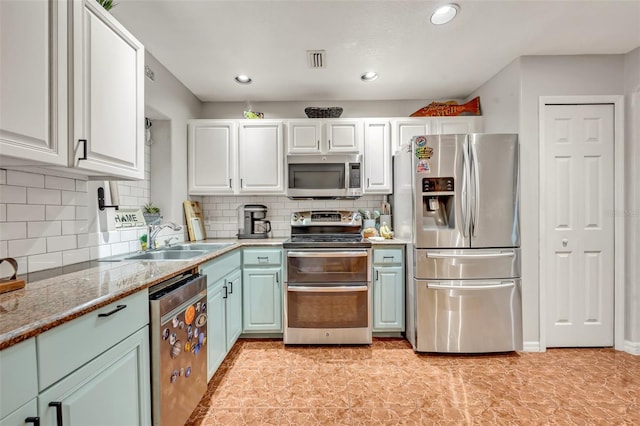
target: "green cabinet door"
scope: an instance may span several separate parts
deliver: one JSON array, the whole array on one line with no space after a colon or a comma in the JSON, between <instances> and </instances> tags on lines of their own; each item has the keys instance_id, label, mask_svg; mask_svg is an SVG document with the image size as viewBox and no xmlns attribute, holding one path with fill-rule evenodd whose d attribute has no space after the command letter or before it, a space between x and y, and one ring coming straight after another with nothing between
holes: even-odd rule
<instances>
[{"instance_id":1,"label":"green cabinet door","mask_svg":"<svg viewBox=\"0 0 640 426\"><path fill-rule=\"evenodd\" d=\"M226 279L227 292L226 309L227 352L230 350L242 332L242 292L243 288L241 271L238 269L230 274Z\"/></svg>"},{"instance_id":2,"label":"green cabinet door","mask_svg":"<svg viewBox=\"0 0 640 426\"><path fill-rule=\"evenodd\" d=\"M373 331L404 331L404 291L403 266L374 266L373 269Z\"/></svg>"},{"instance_id":3,"label":"green cabinet door","mask_svg":"<svg viewBox=\"0 0 640 426\"><path fill-rule=\"evenodd\" d=\"M281 268L266 267L264 268L245 268L243 274L243 290L244 294L243 307L243 321L245 333L261 333L270 332L277 333L282 332L282 301Z\"/></svg>"},{"instance_id":4,"label":"green cabinet door","mask_svg":"<svg viewBox=\"0 0 640 426\"><path fill-rule=\"evenodd\" d=\"M212 285L208 285L207 300L207 351L208 361L207 365L208 377L209 381L224 359L227 353L226 328L226 311L225 307L227 294L225 283L223 278Z\"/></svg>"},{"instance_id":5,"label":"green cabinet door","mask_svg":"<svg viewBox=\"0 0 640 426\"><path fill-rule=\"evenodd\" d=\"M40 394L38 400L38 411L43 425L55 425L57 410L62 410L63 425L91 425L96 426L105 425L151 425L150 369L149 362L149 330L146 326ZM57 408L49 404L53 402L61 405Z\"/></svg>"}]
</instances>

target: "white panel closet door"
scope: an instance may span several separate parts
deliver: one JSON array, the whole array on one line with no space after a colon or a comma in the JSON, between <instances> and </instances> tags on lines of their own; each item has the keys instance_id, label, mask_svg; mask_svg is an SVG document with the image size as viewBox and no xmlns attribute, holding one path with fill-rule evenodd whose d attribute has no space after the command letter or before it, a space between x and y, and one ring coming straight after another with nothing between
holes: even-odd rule
<instances>
[{"instance_id":1,"label":"white panel closet door","mask_svg":"<svg viewBox=\"0 0 640 426\"><path fill-rule=\"evenodd\" d=\"M546 298L540 302L546 303L546 347L613 346L614 267L614 106L607 105L545 105L544 117L541 197L544 205L543 222L542 271L541 275L546 291Z\"/></svg>"}]
</instances>

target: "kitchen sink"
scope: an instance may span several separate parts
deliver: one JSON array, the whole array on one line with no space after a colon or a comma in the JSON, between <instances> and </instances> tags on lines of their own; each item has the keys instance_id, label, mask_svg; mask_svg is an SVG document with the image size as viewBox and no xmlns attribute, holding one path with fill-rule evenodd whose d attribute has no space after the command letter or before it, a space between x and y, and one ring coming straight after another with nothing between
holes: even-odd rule
<instances>
[{"instance_id":1,"label":"kitchen sink","mask_svg":"<svg viewBox=\"0 0 640 426\"><path fill-rule=\"evenodd\" d=\"M230 246L235 243L202 243L184 244L168 247L161 249L164 251L183 251L200 250L210 252L219 250Z\"/></svg>"},{"instance_id":2,"label":"kitchen sink","mask_svg":"<svg viewBox=\"0 0 640 426\"><path fill-rule=\"evenodd\" d=\"M203 255L207 253L207 251L201 250L160 250L158 251L146 252L133 255L125 257L121 260L182 260L189 259Z\"/></svg>"}]
</instances>

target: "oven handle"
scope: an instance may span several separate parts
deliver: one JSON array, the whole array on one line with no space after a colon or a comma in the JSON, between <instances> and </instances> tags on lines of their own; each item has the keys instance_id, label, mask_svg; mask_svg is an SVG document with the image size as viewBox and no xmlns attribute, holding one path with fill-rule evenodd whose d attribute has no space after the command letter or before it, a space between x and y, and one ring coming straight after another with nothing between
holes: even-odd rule
<instances>
[{"instance_id":1,"label":"oven handle","mask_svg":"<svg viewBox=\"0 0 640 426\"><path fill-rule=\"evenodd\" d=\"M368 291L368 286L363 286L316 286L288 286L288 291L301 292L313 292L330 293L347 292L364 291Z\"/></svg>"},{"instance_id":2,"label":"oven handle","mask_svg":"<svg viewBox=\"0 0 640 426\"><path fill-rule=\"evenodd\" d=\"M299 251L291 251L287 253L287 257L313 258L314 257L367 257L368 253L365 251L321 251L323 252L315 251L308 251L303 252Z\"/></svg>"}]
</instances>

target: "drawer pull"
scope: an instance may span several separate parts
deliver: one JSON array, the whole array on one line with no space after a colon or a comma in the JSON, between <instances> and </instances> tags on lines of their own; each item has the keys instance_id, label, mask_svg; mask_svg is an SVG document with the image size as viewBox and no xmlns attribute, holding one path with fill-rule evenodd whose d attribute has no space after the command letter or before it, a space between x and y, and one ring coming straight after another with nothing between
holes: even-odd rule
<instances>
[{"instance_id":1,"label":"drawer pull","mask_svg":"<svg viewBox=\"0 0 640 426\"><path fill-rule=\"evenodd\" d=\"M225 285L223 286L224 290L224 294L223 299L227 299L228 297L228 287Z\"/></svg>"},{"instance_id":2,"label":"drawer pull","mask_svg":"<svg viewBox=\"0 0 640 426\"><path fill-rule=\"evenodd\" d=\"M268 256L257 256L258 262L261 263L268 263Z\"/></svg>"},{"instance_id":3,"label":"drawer pull","mask_svg":"<svg viewBox=\"0 0 640 426\"><path fill-rule=\"evenodd\" d=\"M25 419L25 423L33 423L34 425L35 426L40 426L40 418L38 417L28 417Z\"/></svg>"},{"instance_id":4,"label":"drawer pull","mask_svg":"<svg viewBox=\"0 0 640 426\"><path fill-rule=\"evenodd\" d=\"M59 426L63 426L62 409L62 403L60 402L50 402L48 405L51 407L55 407L56 411L56 425Z\"/></svg>"},{"instance_id":5,"label":"drawer pull","mask_svg":"<svg viewBox=\"0 0 640 426\"><path fill-rule=\"evenodd\" d=\"M233 283L231 280L229 283L229 294L232 294L233 292Z\"/></svg>"},{"instance_id":6,"label":"drawer pull","mask_svg":"<svg viewBox=\"0 0 640 426\"><path fill-rule=\"evenodd\" d=\"M83 154L82 156L77 159L79 160L87 160L87 143L88 143L87 139L79 139L78 141L79 143L83 143Z\"/></svg>"},{"instance_id":7,"label":"drawer pull","mask_svg":"<svg viewBox=\"0 0 640 426\"><path fill-rule=\"evenodd\" d=\"M384 261L389 260L393 261L394 260L394 256L383 256L383 259Z\"/></svg>"},{"instance_id":8,"label":"drawer pull","mask_svg":"<svg viewBox=\"0 0 640 426\"><path fill-rule=\"evenodd\" d=\"M109 312L105 313L102 313L98 314L98 317L107 317L112 315L126 308L128 306L126 305L117 305L117 307L113 310Z\"/></svg>"}]
</instances>

